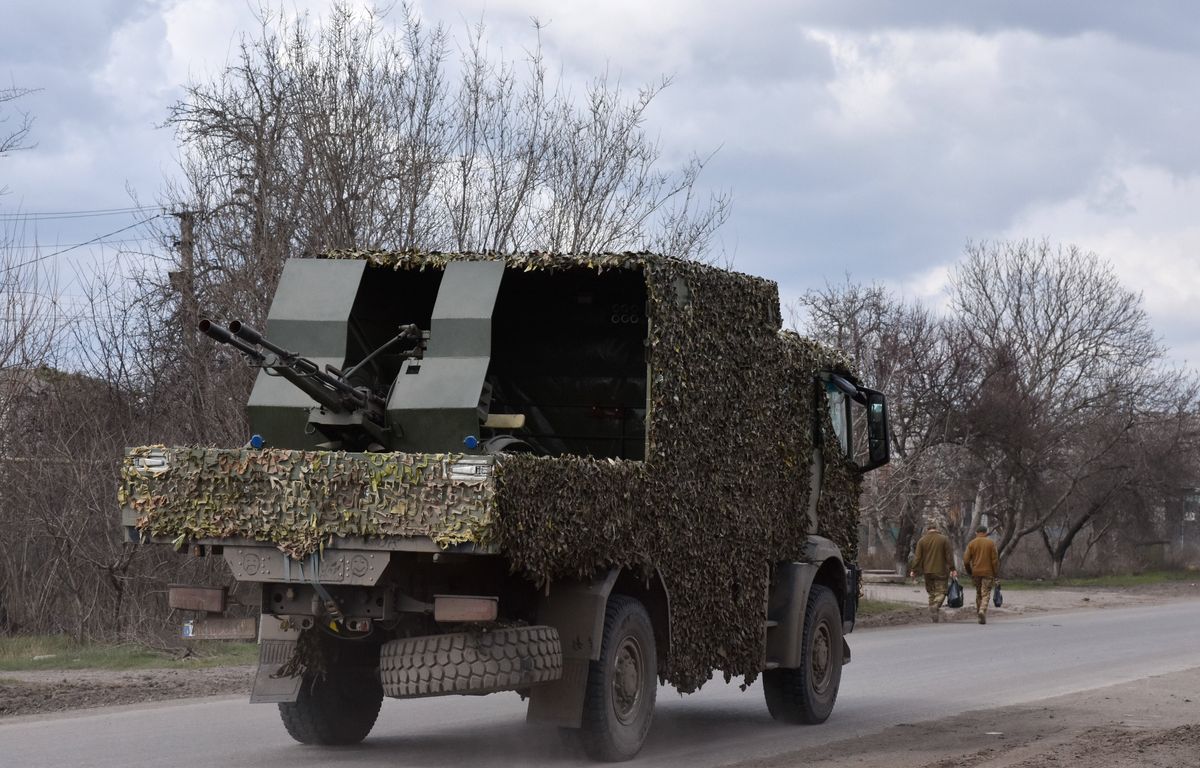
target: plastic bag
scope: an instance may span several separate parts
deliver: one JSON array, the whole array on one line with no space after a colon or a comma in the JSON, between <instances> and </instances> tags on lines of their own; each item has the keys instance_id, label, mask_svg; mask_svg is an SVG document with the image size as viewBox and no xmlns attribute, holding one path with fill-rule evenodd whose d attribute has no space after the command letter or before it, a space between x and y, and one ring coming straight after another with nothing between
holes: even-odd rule
<instances>
[{"instance_id":1,"label":"plastic bag","mask_svg":"<svg viewBox=\"0 0 1200 768\"><path fill-rule=\"evenodd\" d=\"M1003 595L1002 595L1000 583L997 581L994 586L992 599L995 607L1001 607L1003 603Z\"/></svg>"},{"instance_id":2,"label":"plastic bag","mask_svg":"<svg viewBox=\"0 0 1200 768\"><path fill-rule=\"evenodd\" d=\"M964 600L964 591L957 578L952 578L948 586L947 593L947 605L951 608L962 608Z\"/></svg>"}]
</instances>

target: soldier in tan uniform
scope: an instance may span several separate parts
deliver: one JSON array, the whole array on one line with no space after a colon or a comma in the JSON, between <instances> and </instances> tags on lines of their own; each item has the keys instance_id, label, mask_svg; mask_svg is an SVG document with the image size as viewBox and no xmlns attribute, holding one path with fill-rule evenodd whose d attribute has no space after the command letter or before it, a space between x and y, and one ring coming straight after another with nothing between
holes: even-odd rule
<instances>
[{"instance_id":1,"label":"soldier in tan uniform","mask_svg":"<svg viewBox=\"0 0 1200 768\"><path fill-rule=\"evenodd\" d=\"M994 585L998 577L999 559L995 543L988 537L986 525L980 525L976 530L976 537L968 544L964 557L964 568L974 581L976 589L976 602L978 623L986 625L986 616Z\"/></svg>"},{"instance_id":2,"label":"soldier in tan uniform","mask_svg":"<svg viewBox=\"0 0 1200 768\"><path fill-rule=\"evenodd\" d=\"M923 573L928 597L930 616L934 623L939 622L940 608L945 601L949 578L957 577L953 552L948 538L939 531L936 522L929 522L925 535L918 541L908 576L913 577L918 573Z\"/></svg>"}]
</instances>

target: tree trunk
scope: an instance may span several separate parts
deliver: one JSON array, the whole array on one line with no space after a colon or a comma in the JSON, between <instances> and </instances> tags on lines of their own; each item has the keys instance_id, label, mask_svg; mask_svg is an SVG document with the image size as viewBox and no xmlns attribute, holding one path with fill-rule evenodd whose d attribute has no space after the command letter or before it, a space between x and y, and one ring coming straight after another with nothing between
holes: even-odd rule
<instances>
[{"instance_id":1,"label":"tree trunk","mask_svg":"<svg viewBox=\"0 0 1200 768\"><path fill-rule=\"evenodd\" d=\"M907 574L909 561L909 555L914 537L915 527L910 515L904 514L899 522L899 529L894 550L894 562L895 572L900 575Z\"/></svg>"}]
</instances>

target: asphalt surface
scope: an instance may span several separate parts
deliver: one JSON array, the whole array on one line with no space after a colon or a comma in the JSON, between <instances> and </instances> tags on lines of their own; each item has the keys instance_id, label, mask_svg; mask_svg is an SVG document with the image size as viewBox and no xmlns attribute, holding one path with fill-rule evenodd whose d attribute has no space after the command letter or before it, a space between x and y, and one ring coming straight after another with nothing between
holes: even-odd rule
<instances>
[{"instance_id":1,"label":"asphalt surface","mask_svg":"<svg viewBox=\"0 0 1200 768\"><path fill-rule=\"evenodd\" d=\"M758 683L746 690L714 680L697 693L683 698L669 688L660 688L654 725L642 754L630 764L700 768L782 753L876 733L894 725L932 720L966 711L1023 703L1200 666L1200 601L999 619L985 626L969 623L929 625L856 633L850 637L854 661L845 669L837 708L827 724L811 727L777 725L769 718ZM586 760L562 747L556 732L524 724L524 705L513 693L488 696L402 701L386 700L372 735L361 746L334 749L299 746L286 735L273 705L248 705L242 697L117 708L61 715L21 717L0 721L0 765L9 766L254 766L258 768L337 765L374 766L455 766L582 765Z\"/></svg>"}]
</instances>

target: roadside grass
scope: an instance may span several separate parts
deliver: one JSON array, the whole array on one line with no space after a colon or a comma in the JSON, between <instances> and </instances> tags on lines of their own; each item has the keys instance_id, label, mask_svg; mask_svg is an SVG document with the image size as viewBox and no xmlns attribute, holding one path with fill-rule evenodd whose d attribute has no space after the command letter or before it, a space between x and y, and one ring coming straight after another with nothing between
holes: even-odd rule
<instances>
[{"instance_id":1,"label":"roadside grass","mask_svg":"<svg viewBox=\"0 0 1200 768\"><path fill-rule=\"evenodd\" d=\"M258 655L257 645L253 643L213 641L194 641L186 644L192 653L182 659L176 654L133 644L77 644L64 636L19 636L15 637L0 637L0 672L11 671L109 669L117 670L161 668L198 668L235 665L248 665L256 663Z\"/></svg>"},{"instance_id":2,"label":"roadside grass","mask_svg":"<svg viewBox=\"0 0 1200 768\"><path fill-rule=\"evenodd\" d=\"M895 613L908 612L920 606L898 602L881 600L875 600L863 598L859 600L857 611L857 616L876 616Z\"/></svg>"},{"instance_id":3,"label":"roadside grass","mask_svg":"<svg viewBox=\"0 0 1200 768\"><path fill-rule=\"evenodd\" d=\"M1149 571L1140 573L1111 575L1092 577L1073 577L1056 579L1001 579L1003 589L1023 590L1049 589L1063 587L1082 587L1115 588L1150 585L1178 581L1200 581L1200 572L1185 570Z\"/></svg>"}]
</instances>

